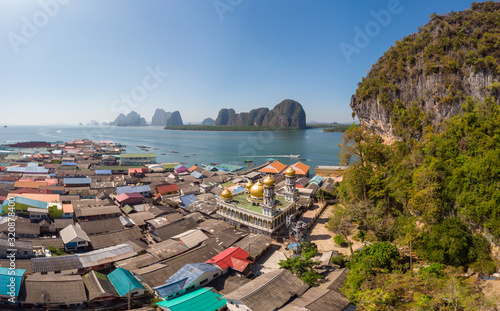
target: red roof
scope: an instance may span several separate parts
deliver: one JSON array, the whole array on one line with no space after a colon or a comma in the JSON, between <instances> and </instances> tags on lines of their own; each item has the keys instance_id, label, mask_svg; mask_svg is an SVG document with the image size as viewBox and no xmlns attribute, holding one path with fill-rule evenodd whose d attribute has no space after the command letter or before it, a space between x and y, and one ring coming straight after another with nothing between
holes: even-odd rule
<instances>
[{"instance_id":1,"label":"red roof","mask_svg":"<svg viewBox=\"0 0 500 311\"><path fill-rule=\"evenodd\" d=\"M296 163L290 166L291 167L295 170L297 175L307 175L310 168L311 167L307 165L299 161L299 162Z\"/></svg>"},{"instance_id":2,"label":"red roof","mask_svg":"<svg viewBox=\"0 0 500 311\"><path fill-rule=\"evenodd\" d=\"M231 267L241 272L251 261L246 260L250 254L241 248L237 247L232 247L227 249L210 259L205 262L210 263L218 265L221 269L225 270L226 268ZM241 271L240 269L243 267Z\"/></svg>"},{"instance_id":3,"label":"red roof","mask_svg":"<svg viewBox=\"0 0 500 311\"><path fill-rule=\"evenodd\" d=\"M172 185L166 185L158 186L157 188L157 192L160 193L167 193L176 192L180 190L178 186L179 185L174 184Z\"/></svg>"},{"instance_id":4,"label":"red roof","mask_svg":"<svg viewBox=\"0 0 500 311\"><path fill-rule=\"evenodd\" d=\"M278 174L282 172L287 166L276 160L277 161L275 161L261 169L259 172L266 173Z\"/></svg>"}]
</instances>

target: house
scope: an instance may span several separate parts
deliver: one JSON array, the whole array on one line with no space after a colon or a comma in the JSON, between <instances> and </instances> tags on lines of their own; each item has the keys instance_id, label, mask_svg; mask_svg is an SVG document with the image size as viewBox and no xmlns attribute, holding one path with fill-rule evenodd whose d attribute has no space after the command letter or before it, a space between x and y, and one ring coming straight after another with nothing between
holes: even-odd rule
<instances>
[{"instance_id":1,"label":"house","mask_svg":"<svg viewBox=\"0 0 500 311\"><path fill-rule=\"evenodd\" d=\"M117 186L116 191L118 195L125 193L137 193L142 195L146 197L150 197L150 195L151 189L149 185L144 185L142 186L138 186L134 187L130 186L124 186L118 187Z\"/></svg>"},{"instance_id":2,"label":"house","mask_svg":"<svg viewBox=\"0 0 500 311\"><path fill-rule=\"evenodd\" d=\"M254 261L264 254L271 245L273 241L273 239L265 235L251 233L233 245L236 247L239 247L248 252L250 257Z\"/></svg>"},{"instance_id":3,"label":"house","mask_svg":"<svg viewBox=\"0 0 500 311\"><path fill-rule=\"evenodd\" d=\"M47 305L50 301L50 307L54 308L73 307L80 306L83 302L87 301L87 297L84 284L82 278L78 275L28 275L25 280L25 297L21 297L21 306L27 308L32 308L36 305Z\"/></svg>"},{"instance_id":4,"label":"house","mask_svg":"<svg viewBox=\"0 0 500 311\"><path fill-rule=\"evenodd\" d=\"M67 255L63 256L31 258L32 264L32 274L64 274L66 275L79 274L83 272L83 267L79 258L77 255Z\"/></svg>"},{"instance_id":5,"label":"house","mask_svg":"<svg viewBox=\"0 0 500 311\"><path fill-rule=\"evenodd\" d=\"M197 199L194 194L190 194L182 196L179 198L182 203L183 206L185 207L190 205L197 201Z\"/></svg>"},{"instance_id":6,"label":"house","mask_svg":"<svg viewBox=\"0 0 500 311\"><path fill-rule=\"evenodd\" d=\"M199 184L195 184L185 183L183 184L179 184L180 191L183 196L189 195L192 194L196 195L200 194L200 188Z\"/></svg>"},{"instance_id":7,"label":"house","mask_svg":"<svg viewBox=\"0 0 500 311\"><path fill-rule=\"evenodd\" d=\"M129 168L128 171L128 176L135 177L144 177L146 173L150 172L149 171L148 168Z\"/></svg>"},{"instance_id":8,"label":"house","mask_svg":"<svg viewBox=\"0 0 500 311\"><path fill-rule=\"evenodd\" d=\"M170 300L167 300L156 303L162 310L167 311L195 310L198 311L220 311L226 309L226 300L218 293L214 289L210 287L211 288L200 288L193 291L189 293L177 297Z\"/></svg>"},{"instance_id":9,"label":"house","mask_svg":"<svg viewBox=\"0 0 500 311\"><path fill-rule=\"evenodd\" d=\"M11 269L3 267L0 267L0 284L3 284L0 287L0 303L17 303L20 289L26 270L22 269Z\"/></svg>"},{"instance_id":10,"label":"house","mask_svg":"<svg viewBox=\"0 0 500 311\"><path fill-rule=\"evenodd\" d=\"M326 166L320 165L315 167L315 173L320 176L325 177L335 177L341 175L343 175L343 173L347 168L348 170L348 166Z\"/></svg>"},{"instance_id":11,"label":"house","mask_svg":"<svg viewBox=\"0 0 500 311\"><path fill-rule=\"evenodd\" d=\"M87 288L89 297L87 298L91 301L96 301L111 300L120 297L118 293L106 275L100 273L95 271L92 271L82 277L86 288Z\"/></svg>"},{"instance_id":12,"label":"house","mask_svg":"<svg viewBox=\"0 0 500 311\"><path fill-rule=\"evenodd\" d=\"M291 302L291 303L280 309L282 311L296 311L300 310L321 311L328 310L334 311L355 310L354 305L351 305L348 299L341 294L331 290L322 288L313 287L308 290L300 297Z\"/></svg>"},{"instance_id":13,"label":"house","mask_svg":"<svg viewBox=\"0 0 500 311\"><path fill-rule=\"evenodd\" d=\"M117 158L115 156L109 155L107 156L103 156L101 160L101 165L104 166L115 166L117 163Z\"/></svg>"},{"instance_id":14,"label":"house","mask_svg":"<svg viewBox=\"0 0 500 311\"><path fill-rule=\"evenodd\" d=\"M178 185L174 184L171 185L162 185L157 187L156 190L157 193L163 196L178 195L180 190Z\"/></svg>"},{"instance_id":15,"label":"house","mask_svg":"<svg viewBox=\"0 0 500 311\"><path fill-rule=\"evenodd\" d=\"M253 262L247 259L249 257L249 253L242 249L238 247L232 247L225 250L216 256L206 261L206 263L217 265L224 273L228 272L230 268L244 275L248 275L251 271Z\"/></svg>"},{"instance_id":16,"label":"house","mask_svg":"<svg viewBox=\"0 0 500 311\"><path fill-rule=\"evenodd\" d=\"M135 227L130 229L125 229L118 231L106 233L91 235L91 239L92 247L96 249L104 248L121 244L126 243L130 241L136 242L143 237L143 236L139 227Z\"/></svg>"},{"instance_id":17,"label":"house","mask_svg":"<svg viewBox=\"0 0 500 311\"><path fill-rule=\"evenodd\" d=\"M14 207L15 213L25 215L33 219L40 219L49 217L54 219L55 218L62 218L63 213L62 208L62 204L58 203L49 203L20 196L17 196L4 201L4 202L0 208L3 215L8 214L9 207Z\"/></svg>"},{"instance_id":18,"label":"house","mask_svg":"<svg viewBox=\"0 0 500 311\"><path fill-rule=\"evenodd\" d=\"M180 164L174 167L174 172L177 174L189 172L189 169L184 166Z\"/></svg>"},{"instance_id":19,"label":"house","mask_svg":"<svg viewBox=\"0 0 500 311\"><path fill-rule=\"evenodd\" d=\"M25 258L29 258L34 257L33 247L33 243L30 241L25 241L15 240L15 248L13 248L10 242L6 238L2 238L0 241L0 258L8 258L7 256L12 253L13 250L15 250L15 259Z\"/></svg>"},{"instance_id":20,"label":"house","mask_svg":"<svg viewBox=\"0 0 500 311\"><path fill-rule=\"evenodd\" d=\"M121 154L120 157L120 161L121 165L136 165L155 164L156 162L156 157L157 157L156 153L141 153L139 154Z\"/></svg>"},{"instance_id":21,"label":"house","mask_svg":"<svg viewBox=\"0 0 500 311\"><path fill-rule=\"evenodd\" d=\"M123 193L116 196L115 199L121 206L128 204L133 205L140 204L144 203L144 196L138 193Z\"/></svg>"},{"instance_id":22,"label":"house","mask_svg":"<svg viewBox=\"0 0 500 311\"><path fill-rule=\"evenodd\" d=\"M68 177L63 179L63 183L65 187L83 187L88 186L89 188L92 181L92 179L90 178L72 178Z\"/></svg>"},{"instance_id":23,"label":"house","mask_svg":"<svg viewBox=\"0 0 500 311\"><path fill-rule=\"evenodd\" d=\"M274 175L281 174L287 167L288 166L284 164L276 160L277 161L274 161L258 171L262 174L268 175L266 174Z\"/></svg>"},{"instance_id":24,"label":"house","mask_svg":"<svg viewBox=\"0 0 500 311\"><path fill-rule=\"evenodd\" d=\"M228 310L233 311L241 310L262 311L272 311L281 307L287 302L294 297L300 296L310 287L294 275L289 270L280 269L261 275L234 291L223 297L227 300Z\"/></svg>"},{"instance_id":25,"label":"house","mask_svg":"<svg viewBox=\"0 0 500 311\"><path fill-rule=\"evenodd\" d=\"M85 250L88 248L90 240L86 233L80 228L74 225L70 225L60 231L60 235L62 239L66 251L80 251Z\"/></svg>"},{"instance_id":26,"label":"house","mask_svg":"<svg viewBox=\"0 0 500 311\"><path fill-rule=\"evenodd\" d=\"M172 223L166 225L156 229L152 232L155 234L163 241L164 241L171 238L172 237L185 232L189 230L193 229L197 226L196 225L195 221L191 219L182 219L182 220Z\"/></svg>"},{"instance_id":27,"label":"house","mask_svg":"<svg viewBox=\"0 0 500 311\"><path fill-rule=\"evenodd\" d=\"M119 267L109 274L108 278L120 297L128 297L140 296L144 295L145 291L144 287L134 275L128 270Z\"/></svg>"},{"instance_id":28,"label":"house","mask_svg":"<svg viewBox=\"0 0 500 311\"><path fill-rule=\"evenodd\" d=\"M38 238L40 234L40 228L39 224L33 223L28 219L21 217L17 216L12 218L15 222L15 238ZM9 236L9 232L12 232L9 225L9 219L5 216L0 218L0 232L3 232L7 236Z\"/></svg>"},{"instance_id":29,"label":"house","mask_svg":"<svg viewBox=\"0 0 500 311\"><path fill-rule=\"evenodd\" d=\"M83 208L77 209L75 213L76 218L83 221L90 220L95 220L102 219L119 217L121 214L120 208L115 205L110 206L102 206Z\"/></svg>"},{"instance_id":30,"label":"house","mask_svg":"<svg viewBox=\"0 0 500 311\"><path fill-rule=\"evenodd\" d=\"M170 238L173 240L181 242L185 247L190 248L197 246L204 242L204 241L208 239L208 237L203 233L201 229L192 229L172 237Z\"/></svg>"},{"instance_id":31,"label":"house","mask_svg":"<svg viewBox=\"0 0 500 311\"><path fill-rule=\"evenodd\" d=\"M121 244L105 248L81 254L77 254L83 268L87 270L98 270L107 268L112 266L116 261L127 259L137 255L137 253L130 244Z\"/></svg>"},{"instance_id":32,"label":"house","mask_svg":"<svg viewBox=\"0 0 500 311\"><path fill-rule=\"evenodd\" d=\"M123 226L121 222L118 217L113 218L109 218L98 220L82 221L77 224L89 235L98 234L106 232L112 232L122 230Z\"/></svg>"},{"instance_id":33,"label":"house","mask_svg":"<svg viewBox=\"0 0 500 311\"><path fill-rule=\"evenodd\" d=\"M299 161L299 162L296 163L289 166L291 168L295 171L296 176L297 174L297 178L303 177L307 177L309 176L309 172L310 166L307 165Z\"/></svg>"},{"instance_id":34,"label":"house","mask_svg":"<svg viewBox=\"0 0 500 311\"><path fill-rule=\"evenodd\" d=\"M166 280L165 284L153 288L158 296L168 300L172 299L202 286L222 274L222 270L218 267L207 263L190 263L185 265L167 280Z\"/></svg>"}]
</instances>

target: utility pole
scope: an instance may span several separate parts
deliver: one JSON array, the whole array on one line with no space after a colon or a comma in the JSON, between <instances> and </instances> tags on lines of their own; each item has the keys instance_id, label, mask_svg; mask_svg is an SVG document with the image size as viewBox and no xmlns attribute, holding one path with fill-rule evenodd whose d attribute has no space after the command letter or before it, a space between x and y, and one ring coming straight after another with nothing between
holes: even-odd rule
<instances>
[{"instance_id":1,"label":"utility pole","mask_svg":"<svg viewBox=\"0 0 500 311\"><path fill-rule=\"evenodd\" d=\"M128 298L128 310L132 310L130 308L131 296L131 292L130 294L131 288L131 286L132 282L129 282Z\"/></svg>"}]
</instances>

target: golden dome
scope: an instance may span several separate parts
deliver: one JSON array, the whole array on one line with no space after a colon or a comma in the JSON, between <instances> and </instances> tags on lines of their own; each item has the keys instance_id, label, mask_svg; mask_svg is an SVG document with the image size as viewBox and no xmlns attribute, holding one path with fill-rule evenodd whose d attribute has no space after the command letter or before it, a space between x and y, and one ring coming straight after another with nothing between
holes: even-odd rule
<instances>
[{"instance_id":1,"label":"golden dome","mask_svg":"<svg viewBox=\"0 0 500 311\"><path fill-rule=\"evenodd\" d=\"M221 198L226 199L230 199L232 197L232 193L226 188L222 191L221 196Z\"/></svg>"},{"instance_id":2,"label":"golden dome","mask_svg":"<svg viewBox=\"0 0 500 311\"><path fill-rule=\"evenodd\" d=\"M294 169L291 167L290 167L284 172L286 176L292 177L295 176L295 172L296 173Z\"/></svg>"},{"instance_id":3,"label":"golden dome","mask_svg":"<svg viewBox=\"0 0 500 311\"><path fill-rule=\"evenodd\" d=\"M270 175L268 175L264 180L264 182L263 180L265 186L269 187L273 187L275 185L275 181L273 177Z\"/></svg>"},{"instance_id":4,"label":"golden dome","mask_svg":"<svg viewBox=\"0 0 500 311\"><path fill-rule=\"evenodd\" d=\"M252 181L248 181L248 182L245 186L246 189L249 190L250 190L250 189L254 184L253 185Z\"/></svg>"},{"instance_id":5,"label":"golden dome","mask_svg":"<svg viewBox=\"0 0 500 311\"><path fill-rule=\"evenodd\" d=\"M252 197L258 198L262 198L264 193L264 189L263 184L259 181L253 185L250 189L250 193Z\"/></svg>"}]
</instances>

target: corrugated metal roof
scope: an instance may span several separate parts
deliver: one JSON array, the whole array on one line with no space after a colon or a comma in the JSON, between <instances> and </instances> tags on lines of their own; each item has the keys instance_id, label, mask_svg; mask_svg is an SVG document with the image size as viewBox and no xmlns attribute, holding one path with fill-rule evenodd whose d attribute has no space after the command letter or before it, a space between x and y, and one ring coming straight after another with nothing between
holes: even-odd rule
<instances>
[{"instance_id":1,"label":"corrugated metal roof","mask_svg":"<svg viewBox=\"0 0 500 311\"><path fill-rule=\"evenodd\" d=\"M138 186L134 187L130 186L125 186L117 187L116 190L118 195L124 193L136 193L147 192L151 191L151 189L149 185L145 185L141 186Z\"/></svg>"},{"instance_id":2,"label":"corrugated metal roof","mask_svg":"<svg viewBox=\"0 0 500 311\"><path fill-rule=\"evenodd\" d=\"M110 170L95 170L96 175L111 175L112 173L112 171Z\"/></svg>"},{"instance_id":3,"label":"corrugated metal roof","mask_svg":"<svg viewBox=\"0 0 500 311\"><path fill-rule=\"evenodd\" d=\"M61 271L68 270L80 269L83 267L77 255L69 255L65 256L48 257L34 258L31 259L32 263L32 273Z\"/></svg>"},{"instance_id":4,"label":"corrugated metal roof","mask_svg":"<svg viewBox=\"0 0 500 311\"><path fill-rule=\"evenodd\" d=\"M172 237L171 239L180 240L186 247L190 248L200 244L204 241L208 239L208 237L203 233L201 229L193 229Z\"/></svg>"},{"instance_id":5,"label":"corrugated metal roof","mask_svg":"<svg viewBox=\"0 0 500 311\"><path fill-rule=\"evenodd\" d=\"M0 295L6 296L10 296L10 287L7 285L11 283L11 278L15 279L14 285L15 283L15 295L18 296L23 276L26 271L27 270L21 269L14 269L12 270L8 268L0 267L0 284L4 285L5 286L0 286Z\"/></svg>"},{"instance_id":6,"label":"corrugated metal roof","mask_svg":"<svg viewBox=\"0 0 500 311\"><path fill-rule=\"evenodd\" d=\"M64 184L90 184L92 181L92 179L90 178L64 178L63 181Z\"/></svg>"},{"instance_id":7,"label":"corrugated metal roof","mask_svg":"<svg viewBox=\"0 0 500 311\"><path fill-rule=\"evenodd\" d=\"M197 199L194 194L188 194L190 195L181 196L180 199L184 206L187 206L197 201Z\"/></svg>"},{"instance_id":8,"label":"corrugated metal roof","mask_svg":"<svg viewBox=\"0 0 500 311\"><path fill-rule=\"evenodd\" d=\"M64 244L66 244L78 237L79 238L88 242L90 242L90 240L86 233L80 228L76 226L72 224L70 225L60 231L60 236L63 241Z\"/></svg>"},{"instance_id":9,"label":"corrugated metal roof","mask_svg":"<svg viewBox=\"0 0 500 311\"><path fill-rule=\"evenodd\" d=\"M199 173L201 172L193 171L190 175L195 177L195 178L199 179L203 178L203 174Z\"/></svg>"},{"instance_id":10,"label":"corrugated metal roof","mask_svg":"<svg viewBox=\"0 0 500 311\"><path fill-rule=\"evenodd\" d=\"M137 255L132 246L128 244L122 244L114 246L105 248L93 251L83 254L77 254L84 268L105 264L114 262L132 257Z\"/></svg>"},{"instance_id":11,"label":"corrugated metal roof","mask_svg":"<svg viewBox=\"0 0 500 311\"><path fill-rule=\"evenodd\" d=\"M38 208L47 209L48 207L48 203L46 202L35 200L19 196L15 196L17 197L13 198L13 202L21 204L29 206ZM10 202L12 202L7 200L2 204L2 208Z\"/></svg>"},{"instance_id":12,"label":"corrugated metal roof","mask_svg":"<svg viewBox=\"0 0 500 311\"><path fill-rule=\"evenodd\" d=\"M248 258L249 255L250 254L241 248L237 247L232 247L225 250L219 254L208 260L205 262L208 263L215 264L219 266L223 270L229 267L233 267L233 263L232 258L242 259L245 260Z\"/></svg>"}]
</instances>

